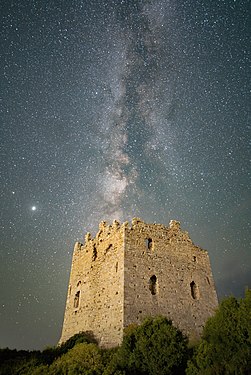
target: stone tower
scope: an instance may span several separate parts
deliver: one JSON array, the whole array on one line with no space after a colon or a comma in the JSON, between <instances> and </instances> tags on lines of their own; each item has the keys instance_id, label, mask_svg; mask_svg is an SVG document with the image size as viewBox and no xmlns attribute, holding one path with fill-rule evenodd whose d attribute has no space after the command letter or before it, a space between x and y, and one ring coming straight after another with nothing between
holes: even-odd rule
<instances>
[{"instance_id":1,"label":"stone tower","mask_svg":"<svg viewBox=\"0 0 251 375\"><path fill-rule=\"evenodd\" d=\"M83 331L91 331L102 347L111 347L119 345L122 341L124 328L132 323L140 323L147 316L163 315L172 320L174 325L191 337L197 337L201 334L204 323L213 313L218 304L208 253L193 244L187 233L181 230L179 222L171 221L169 227L159 224L147 224L139 219L135 218L130 226L127 221L121 225L115 220L111 226L101 221L96 237L92 239L90 233L86 235L84 245L78 242L75 244L62 333L60 344L76 333Z\"/></svg>"}]
</instances>

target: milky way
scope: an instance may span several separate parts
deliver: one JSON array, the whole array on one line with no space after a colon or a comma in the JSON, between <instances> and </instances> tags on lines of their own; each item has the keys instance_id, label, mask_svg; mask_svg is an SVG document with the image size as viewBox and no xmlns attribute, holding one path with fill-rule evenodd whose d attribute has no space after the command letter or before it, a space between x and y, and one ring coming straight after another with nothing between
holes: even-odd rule
<instances>
[{"instance_id":1,"label":"milky way","mask_svg":"<svg viewBox=\"0 0 251 375\"><path fill-rule=\"evenodd\" d=\"M168 224L171 219L179 220L196 244L208 250L219 297L231 294L242 296L246 285L250 285L251 266L250 243L250 132L249 86L250 42L247 1L242 0L192 1L145 1L141 0L48 2L7 0L1 2L1 96L0 100L1 128L1 235L0 252L1 296L0 317L0 347L39 348L56 343L60 335L73 247L75 241L82 241L86 231L96 234L100 220L130 220L137 216L145 221Z\"/></svg>"},{"instance_id":2,"label":"milky way","mask_svg":"<svg viewBox=\"0 0 251 375\"><path fill-rule=\"evenodd\" d=\"M162 3L147 4L136 2L123 3L113 13L111 29L116 29L116 50L111 52L116 54L109 67L107 79L102 79L102 84L105 88L106 94L99 118L96 125L99 135L97 139L97 147L101 154L101 162L96 183L98 187L97 201L93 196L93 202L97 207L92 209L96 214L92 219L96 222L104 217L109 220L117 219L124 220L132 217L132 212L140 214L143 205L142 197L148 187L147 199L155 202L157 198L160 179L169 179L169 174L177 175L177 162L173 150L175 135L172 129L172 109L174 98L174 88L178 72L174 67L175 60L171 55L174 48L171 43L165 43L168 30L164 23L164 8ZM170 8L168 17L174 17L174 11ZM108 38L114 38L114 32L109 31ZM165 207L168 199L161 202ZM160 177L155 173L159 169Z\"/></svg>"}]
</instances>

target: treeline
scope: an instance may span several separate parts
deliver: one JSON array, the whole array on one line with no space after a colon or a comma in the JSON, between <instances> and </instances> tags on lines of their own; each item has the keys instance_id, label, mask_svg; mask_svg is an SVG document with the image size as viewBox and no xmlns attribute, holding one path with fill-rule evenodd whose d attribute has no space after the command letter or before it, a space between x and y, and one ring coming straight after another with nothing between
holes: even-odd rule
<instances>
[{"instance_id":1,"label":"treeline","mask_svg":"<svg viewBox=\"0 0 251 375\"><path fill-rule=\"evenodd\" d=\"M0 375L61 375L73 375L77 374L94 375L203 375L251 375L251 288L245 292L245 297L238 300L234 297L230 297L222 301L214 316L208 320L203 331L203 335L199 342L191 344L185 336L164 317L148 318L139 326L133 325L127 328L121 346L113 349L100 349L94 339L85 333L76 334L61 346L49 348L42 351L19 351L7 349L0 349Z\"/></svg>"}]
</instances>

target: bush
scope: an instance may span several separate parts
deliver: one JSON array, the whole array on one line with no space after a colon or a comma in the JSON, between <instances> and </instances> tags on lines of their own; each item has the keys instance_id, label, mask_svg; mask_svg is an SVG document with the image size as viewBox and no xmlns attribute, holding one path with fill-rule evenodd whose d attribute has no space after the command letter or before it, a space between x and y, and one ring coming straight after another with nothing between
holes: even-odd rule
<instances>
[{"instance_id":1,"label":"bush","mask_svg":"<svg viewBox=\"0 0 251 375\"><path fill-rule=\"evenodd\" d=\"M58 348L58 354L60 355L64 354L69 350L73 348L76 344L83 343L92 343L97 344L97 342L94 338L91 332L81 332L79 333L78 333L69 338L66 342L62 343Z\"/></svg>"},{"instance_id":2,"label":"bush","mask_svg":"<svg viewBox=\"0 0 251 375\"><path fill-rule=\"evenodd\" d=\"M132 374L169 375L184 374L188 355L187 338L177 329L173 326L171 321L163 317L148 318L143 322L141 326L135 327L129 327L125 335L121 346L114 355L110 365L106 370L105 374Z\"/></svg>"},{"instance_id":3,"label":"bush","mask_svg":"<svg viewBox=\"0 0 251 375\"><path fill-rule=\"evenodd\" d=\"M53 375L73 375L77 374L94 375L99 375L103 374L103 370L104 368L102 358L102 352L96 344L78 343L71 349L68 352L53 362L49 369L48 374Z\"/></svg>"},{"instance_id":4,"label":"bush","mask_svg":"<svg viewBox=\"0 0 251 375\"><path fill-rule=\"evenodd\" d=\"M230 297L222 301L215 315L208 320L203 331L202 339L195 351L192 359L188 364L187 375L203 375L249 375L251 367L251 290L246 290L245 298L238 300L233 297Z\"/></svg>"}]
</instances>

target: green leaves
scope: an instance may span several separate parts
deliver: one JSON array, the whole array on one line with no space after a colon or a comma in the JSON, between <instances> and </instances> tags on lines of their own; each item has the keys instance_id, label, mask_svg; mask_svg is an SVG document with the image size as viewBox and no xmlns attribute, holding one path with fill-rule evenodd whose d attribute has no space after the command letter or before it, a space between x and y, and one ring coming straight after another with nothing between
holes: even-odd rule
<instances>
[{"instance_id":1,"label":"green leaves","mask_svg":"<svg viewBox=\"0 0 251 375\"><path fill-rule=\"evenodd\" d=\"M229 375L250 374L251 364L251 290L246 290L245 298L238 300L232 296L223 300L214 316L208 320L204 329L202 339L195 351L194 355L188 366L187 375L195 375L199 374L212 375Z\"/></svg>"},{"instance_id":2,"label":"green leaves","mask_svg":"<svg viewBox=\"0 0 251 375\"><path fill-rule=\"evenodd\" d=\"M172 322L163 317L158 317L156 318L148 318L139 326L129 331L125 336L122 344L118 351L117 360L117 368L124 370L126 374L148 374L152 375L156 374L163 375L184 373L186 362L188 356L187 339L181 332L172 325Z\"/></svg>"},{"instance_id":3,"label":"green leaves","mask_svg":"<svg viewBox=\"0 0 251 375\"><path fill-rule=\"evenodd\" d=\"M208 375L250 375L251 363L251 290L246 290L245 297L238 300L234 297L230 297L221 302L214 316L207 321L201 340L193 350L188 348L188 340L178 329L173 326L171 321L164 317L147 318L140 326L132 325L126 328L123 341L120 347L109 349L100 349L88 332L75 335L59 347L48 348L41 352L18 351L7 349L0 349L0 375L16 374L21 375L73 375L77 374L94 375Z\"/></svg>"},{"instance_id":4,"label":"green leaves","mask_svg":"<svg viewBox=\"0 0 251 375\"><path fill-rule=\"evenodd\" d=\"M50 367L48 374L53 375L73 375L77 374L94 375L102 375L104 368L102 358L102 352L97 345L93 344L81 343L77 343L74 347L55 361Z\"/></svg>"}]
</instances>

